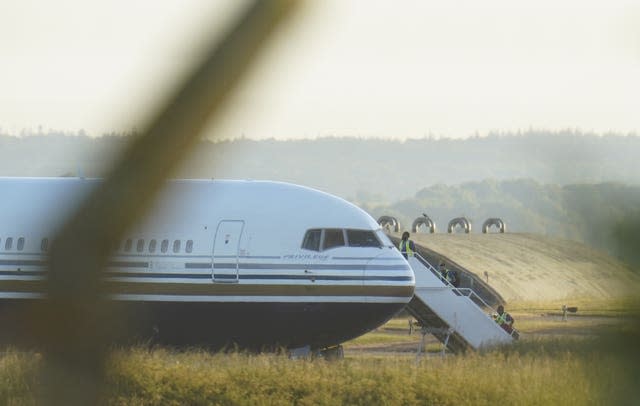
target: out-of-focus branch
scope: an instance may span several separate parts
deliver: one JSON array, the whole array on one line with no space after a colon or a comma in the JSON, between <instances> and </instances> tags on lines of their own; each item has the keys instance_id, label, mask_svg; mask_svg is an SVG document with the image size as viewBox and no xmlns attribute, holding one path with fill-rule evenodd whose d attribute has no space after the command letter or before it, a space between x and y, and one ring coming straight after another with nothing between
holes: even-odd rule
<instances>
[{"instance_id":1,"label":"out-of-focus branch","mask_svg":"<svg viewBox=\"0 0 640 406\"><path fill-rule=\"evenodd\" d=\"M104 299L99 274L107 260L113 242L118 240L132 223L143 215L145 209L171 171L186 154L207 121L216 116L232 90L238 83L273 30L293 9L296 2L289 0L255 1L226 36L205 56L204 61L160 110L140 137L135 138L114 166L108 177L86 200L56 236L52 251L48 284L48 298L34 314L33 332L39 336L45 353L45 365L43 373L43 402L56 405L93 404L97 402L103 377L104 353L121 319L113 310L113 306Z\"/></svg>"}]
</instances>

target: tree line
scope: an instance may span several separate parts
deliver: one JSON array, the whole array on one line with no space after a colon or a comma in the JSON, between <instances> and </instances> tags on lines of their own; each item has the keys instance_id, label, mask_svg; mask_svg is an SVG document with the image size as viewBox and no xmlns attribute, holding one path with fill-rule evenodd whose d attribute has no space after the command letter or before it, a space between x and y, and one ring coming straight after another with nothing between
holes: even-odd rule
<instances>
[{"instance_id":1,"label":"tree line","mask_svg":"<svg viewBox=\"0 0 640 406\"><path fill-rule=\"evenodd\" d=\"M498 133L465 139L429 138L400 141L395 140L334 137L300 140L264 140L238 139L215 142L203 139L197 144L191 157L174 176L178 178L268 179L291 182L317 188L338 195L363 207L375 216L382 214L396 215L408 226L417 215L427 212L442 230L451 218L463 215L473 219L476 231L487 217L503 217L511 231L531 232L576 239L613 252L621 248L613 242L616 235L634 235L631 218L638 217L640 174L637 158L640 154L640 136L616 134L595 135L571 130L553 132L532 130L520 133ZM84 132L26 131L19 137L3 134L0 129L0 176L103 176L112 159L127 143L131 134L110 134L99 137L89 137Z\"/></svg>"}]
</instances>

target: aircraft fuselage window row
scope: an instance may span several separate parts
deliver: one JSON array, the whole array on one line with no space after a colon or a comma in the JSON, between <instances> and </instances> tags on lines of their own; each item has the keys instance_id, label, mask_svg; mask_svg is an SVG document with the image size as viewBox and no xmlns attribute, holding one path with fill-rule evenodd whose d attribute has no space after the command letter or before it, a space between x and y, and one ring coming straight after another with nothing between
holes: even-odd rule
<instances>
[{"instance_id":1,"label":"aircraft fuselage window row","mask_svg":"<svg viewBox=\"0 0 640 406\"><path fill-rule=\"evenodd\" d=\"M345 229L313 229L306 231L301 248L314 251L322 251L342 246L357 247L375 247L379 248L383 246L373 231L367 230Z\"/></svg>"},{"instance_id":2,"label":"aircraft fuselage window row","mask_svg":"<svg viewBox=\"0 0 640 406\"><path fill-rule=\"evenodd\" d=\"M158 246L158 240L154 239L151 239L146 246L146 251L150 253L156 253ZM170 239L163 239L159 245L159 250L161 253L165 253L169 252L170 243ZM135 251L139 253L145 252L145 239L137 239L135 242ZM133 251L134 239L127 239L124 244L122 251L126 253ZM174 240L171 247L173 253L181 253L182 244L182 240ZM194 244L193 240L187 240L185 246L185 253L192 253Z\"/></svg>"},{"instance_id":3,"label":"aircraft fuselage window row","mask_svg":"<svg viewBox=\"0 0 640 406\"><path fill-rule=\"evenodd\" d=\"M13 245L14 239L13 237L8 237L5 239L4 250L8 251L13 249ZM17 240L16 249L18 251L23 251L25 244L25 238L20 236ZM0 241L1 243L1 238Z\"/></svg>"},{"instance_id":4,"label":"aircraft fuselage window row","mask_svg":"<svg viewBox=\"0 0 640 406\"><path fill-rule=\"evenodd\" d=\"M337 247L345 246L354 247L382 247L381 243L378 239L373 231L367 230L343 229L312 229L307 231L303 239L302 248L315 251L322 251ZM158 245L158 240L154 239L149 240L147 246L144 239L137 239L136 244L135 251L139 253L145 252L145 245L149 253L155 253ZM164 238L160 243L160 253L167 253L169 250L170 241ZM172 253L181 253L182 244L182 240L174 240L172 246ZM134 241L133 239L126 239L122 252L132 252ZM5 240L4 249L8 251L13 249L14 237L7 237ZM25 244L25 237L18 237L15 249L18 251L23 251ZM49 247L49 238L42 238L40 247L41 251L47 252ZM193 253L193 240L187 240L185 246L185 253Z\"/></svg>"},{"instance_id":5,"label":"aircraft fuselage window row","mask_svg":"<svg viewBox=\"0 0 640 406\"><path fill-rule=\"evenodd\" d=\"M152 238L147 245L147 251L150 253L155 253L158 246L158 240ZM138 239L136 242L136 252L140 253L145 252L145 239ZM163 239L160 244L160 249L161 253L167 253L169 250L169 245L170 241L167 239ZM133 246L133 239L127 239L124 244L122 251L127 252L132 252ZM49 239L44 237L41 241L40 250L43 252L47 252L49 248ZM14 239L11 237L5 238L4 250L12 250ZM187 240L185 246L185 253L193 253L194 240ZM174 240L172 248L174 253L180 253L182 244L180 240ZM25 237L19 237L16 246L17 251L23 251L25 244ZM116 247L116 251L119 250L120 246ZM0 238L0 245L2 240Z\"/></svg>"}]
</instances>

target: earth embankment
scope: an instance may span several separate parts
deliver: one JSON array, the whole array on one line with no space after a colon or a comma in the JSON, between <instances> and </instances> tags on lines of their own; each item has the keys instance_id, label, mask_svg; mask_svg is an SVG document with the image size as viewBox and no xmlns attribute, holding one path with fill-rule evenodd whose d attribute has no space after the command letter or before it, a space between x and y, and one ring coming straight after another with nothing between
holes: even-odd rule
<instances>
[{"instance_id":1,"label":"earth embankment","mask_svg":"<svg viewBox=\"0 0 640 406\"><path fill-rule=\"evenodd\" d=\"M505 302L543 302L579 300L607 301L612 300L624 300L638 294L640 287L640 277L628 266L603 252L577 242L532 234L509 233L501 234L422 234L414 233L411 237L416 244L436 253L446 262L448 261L481 280L497 292Z\"/></svg>"}]
</instances>

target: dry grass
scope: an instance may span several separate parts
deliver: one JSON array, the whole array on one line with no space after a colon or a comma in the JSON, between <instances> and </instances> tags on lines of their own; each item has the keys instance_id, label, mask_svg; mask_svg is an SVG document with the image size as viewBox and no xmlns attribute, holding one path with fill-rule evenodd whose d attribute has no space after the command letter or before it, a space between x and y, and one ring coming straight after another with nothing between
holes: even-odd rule
<instances>
[{"instance_id":1,"label":"dry grass","mask_svg":"<svg viewBox=\"0 0 640 406\"><path fill-rule=\"evenodd\" d=\"M290 360L283 357L264 355L211 355L200 352L174 353L163 350L146 351L138 349L117 352L112 359L110 378L110 404L183 404L187 399L189 404L262 404L283 405L350 404L354 405L393 404L580 404L597 403L602 387L596 384L598 377L592 376L586 360L571 354L540 358L530 355L491 353L456 357L427 359L418 365L409 361L347 360L335 363Z\"/></svg>"},{"instance_id":2,"label":"dry grass","mask_svg":"<svg viewBox=\"0 0 640 406\"><path fill-rule=\"evenodd\" d=\"M491 351L446 357L426 356L416 363L414 353L350 354L348 345L346 358L338 362L327 362L323 360L292 360L282 355L241 353L217 354L198 349L178 351L161 348L134 347L114 350L108 362L105 405L327 405L422 405L426 404L449 405L469 404L480 405L508 404L529 405L577 405L630 403L634 398L639 382L636 365L639 361L637 342L640 336L632 323L593 327L585 318L579 322L598 331L615 331L616 335L597 338L589 336L579 338L547 336L542 339L528 337L515 345ZM36 403L37 373L42 360L37 354L9 349L0 355L0 404L19 405ZM406 334L406 319L396 319L384 327L359 339L361 346L420 338ZM531 331L548 326L532 325Z\"/></svg>"},{"instance_id":3,"label":"dry grass","mask_svg":"<svg viewBox=\"0 0 640 406\"><path fill-rule=\"evenodd\" d=\"M281 355L213 354L199 350L176 352L161 348L155 349L136 348L115 350L109 362L107 392L103 404L114 405L330 405L339 404L362 405L412 405L431 404L450 405L469 404L482 405L505 404L536 405L546 404L569 405L601 404L621 390L629 390L630 382L620 366L620 360L615 355L586 351L584 343L548 342L518 345L508 350L441 358L429 357L416 364L413 360L375 359L360 358L331 363L320 360L291 360ZM34 404L35 376L40 361L35 355L8 351L2 357L0 375L2 383L1 404Z\"/></svg>"},{"instance_id":4,"label":"dry grass","mask_svg":"<svg viewBox=\"0 0 640 406\"><path fill-rule=\"evenodd\" d=\"M550 301L517 301L508 303L508 307L511 312L538 313L545 313L561 315L561 310L563 305L578 307L578 315L597 316L620 316L640 314L640 301L635 297L627 296L613 299L601 300L596 300L586 297L575 297L570 299Z\"/></svg>"},{"instance_id":5,"label":"dry grass","mask_svg":"<svg viewBox=\"0 0 640 406\"><path fill-rule=\"evenodd\" d=\"M373 344L380 345L396 343L411 343L419 341L420 337L419 334L408 335L408 329L404 334L394 334L381 331L377 331L369 333L348 342L343 345L347 348L354 346L367 345Z\"/></svg>"},{"instance_id":6,"label":"dry grass","mask_svg":"<svg viewBox=\"0 0 640 406\"><path fill-rule=\"evenodd\" d=\"M597 304L598 301L624 300L624 298L636 296L640 285L640 276L626 265L606 254L583 244L572 241L531 234L508 233L502 234L441 234L414 234L412 237L416 243L448 257L483 280L485 272L489 274L489 285L500 293L507 304L541 301L572 305L574 300Z\"/></svg>"},{"instance_id":7,"label":"dry grass","mask_svg":"<svg viewBox=\"0 0 640 406\"><path fill-rule=\"evenodd\" d=\"M582 317L569 317L567 321L562 321L562 316L543 317L545 318L535 317L519 316L518 314L514 314L516 321L516 327L521 333L538 335L545 334L550 334L564 336L579 334L591 335L596 334L604 328L614 328L625 323L623 319L613 319L601 318L597 319Z\"/></svg>"},{"instance_id":8,"label":"dry grass","mask_svg":"<svg viewBox=\"0 0 640 406\"><path fill-rule=\"evenodd\" d=\"M20 352L14 349L7 349L0 354L0 404L7 405L18 405L35 404L34 391L36 384L36 372L40 364L40 355L29 352Z\"/></svg>"}]
</instances>

